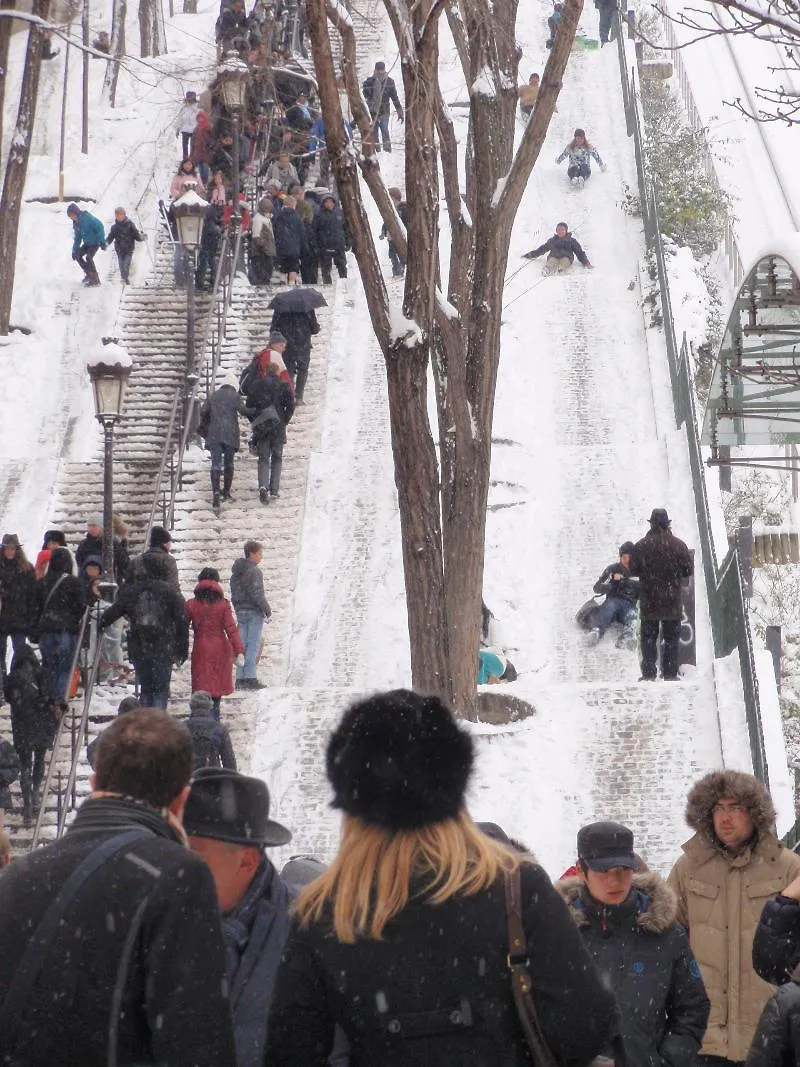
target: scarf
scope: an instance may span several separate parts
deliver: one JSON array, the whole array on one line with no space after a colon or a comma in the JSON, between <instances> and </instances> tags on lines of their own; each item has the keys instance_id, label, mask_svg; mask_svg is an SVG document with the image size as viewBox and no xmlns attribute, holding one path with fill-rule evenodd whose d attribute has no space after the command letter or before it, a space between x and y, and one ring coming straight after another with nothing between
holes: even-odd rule
<instances>
[{"instance_id":1,"label":"scarf","mask_svg":"<svg viewBox=\"0 0 800 1067\"><path fill-rule=\"evenodd\" d=\"M260 352L257 357L257 364L260 380L267 376L269 366L272 361L272 350L268 347Z\"/></svg>"},{"instance_id":2,"label":"scarf","mask_svg":"<svg viewBox=\"0 0 800 1067\"><path fill-rule=\"evenodd\" d=\"M257 911L262 898L269 896L275 870L264 855L252 881L239 905L232 911L222 916L222 929L226 950L226 958L229 986L233 986L240 965L249 942Z\"/></svg>"}]
</instances>

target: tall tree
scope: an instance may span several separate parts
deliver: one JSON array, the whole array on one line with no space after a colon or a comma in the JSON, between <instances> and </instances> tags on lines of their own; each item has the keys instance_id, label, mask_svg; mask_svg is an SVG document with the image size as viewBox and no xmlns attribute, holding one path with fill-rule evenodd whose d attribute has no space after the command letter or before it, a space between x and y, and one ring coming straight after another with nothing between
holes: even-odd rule
<instances>
[{"instance_id":1,"label":"tall tree","mask_svg":"<svg viewBox=\"0 0 800 1067\"><path fill-rule=\"evenodd\" d=\"M16 124L9 151L0 200L0 335L6 336L9 332L15 273L18 229L36 111L43 47L45 38L43 29L38 25L30 23L28 33L25 64L22 79ZM32 14L42 19L48 18L49 0L33 0Z\"/></svg>"},{"instance_id":2,"label":"tall tree","mask_svg":"<svg viewBox=\"0 0 800 1067\"><path fill-rule=\"evenodd\" d=\"M464 716L474 717L493 410L499 354L503 287L512 227L524 189L537 159L555 107L582 8L582 0L566 0L560 28L543 73L535 109L515 152L518 58L515 31L519 0L383 0L399 51L405 97L405 173L408 202L407 236L385 187L371 137L371 118L359 84L355 35L350 17L338 0L307 0L309 28L329 151L342 204L351 231L373 327L386 362L395 475L399 501L413 685L418 690L442 695ZM468 133L462 163L455 128L439 83L439 21L446 12L469 95ZM408 253L402 308L391 308L363 201L361 178L369 189L399 251ZM361 151L354 151L345 134L328 25L341 36L342 69L350 106L361 136ZM440 183L449 215L449 273L443 286L440 259ZM428 367L434 369L439 457L427 411Z\"/></svg>"},{"instance_id":3,"label":"tall tree","mask_svg":"<svg viewBox=\"0 0 800 1067\"><path fill-rule=\"evenodd\" d=\"M104 79L103 93L110 106L114 108L120 64L125 55L126 44L125 31L125 22L127 14L127 5L126 0L113 0L112 13L112 26L110 40L110 58L106 68Z\"/></svg>"},{"instance_id":4,"label":"tall tree","mask_svg":"<svg viewBox=\"0 0 800 1067\"><path fill-rule=\"evenodd\" d=\"M0 156L2 152L3 122L5 94L6 74L8 63L9 46L13 23L12 18L0 18ZM0 0L0 9L14 10L16 6L16 0Z\"/></svg>"}]
</instances>

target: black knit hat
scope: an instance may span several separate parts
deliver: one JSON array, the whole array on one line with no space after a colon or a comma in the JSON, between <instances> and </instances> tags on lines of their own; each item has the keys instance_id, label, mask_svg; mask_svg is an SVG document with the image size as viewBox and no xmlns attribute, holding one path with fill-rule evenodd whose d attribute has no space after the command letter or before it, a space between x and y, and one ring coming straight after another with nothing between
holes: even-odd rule
<instances>
[{"instance_id":1,"label":"black knit hat","mask_svg":"<svg viewBox=\"0 0 800 1067\"><path fill-rule=\"evenodd\" d=\"M365 821L395 831L417 828L456 816L463 807L465 794L473 763L473 742L468 733L459 727L454 715L440 699L400 689L376 695L353 705L347 710L329 743L326 758L327 775L334 789L333 806Z\"/></svg>"},{"instance_id":2,"label":"black knit hat","mask_svg":"<svg viewBox=\"0 0 800 1067\"><path fill-rule=\"evenodd\" d=\"M151 548L164 547L172 541L172 537L171 533L161 526L153 526L151 530L149 542Z\"/></svg>"},{"instance_id":3,"label":"black knit hat","mask_svg":"<svg viewBox=\"0 0 800 1067\"><path fill-rule=\"evenodd\" d=\"M261 779L245 776L233 770L217 768L202 768L194 774L184 812L183 823L187 835L219 840L244 846L260 847L286 845L292 836L289 830L269 817L270 799L268 788Z\"/></svg>"},{"instance_id":4,"label":"black knit hat","mask_svg":"<svg viewBox=\"0 0 800 1067\"><path fill-rule=\"evenodd\" d=\"M630 555L634 554L635 548L635 544L630 541L625 541L619 548L619 553L620 557L625 554Z\"/></svg>"}]
</instances>

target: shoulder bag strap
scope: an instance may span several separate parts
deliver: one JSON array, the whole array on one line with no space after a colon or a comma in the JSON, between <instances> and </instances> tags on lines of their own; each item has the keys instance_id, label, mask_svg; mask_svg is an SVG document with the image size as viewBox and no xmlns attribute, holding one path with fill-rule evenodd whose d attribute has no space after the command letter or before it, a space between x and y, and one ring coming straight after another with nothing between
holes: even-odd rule
<instances>
[{"instance_id":1,"label":"shoulder bag strap","mask_svg":"<svg viewBox=\"0 0 800 1067\"><path fill-rule=\"evenodd\" d=\"M532 983L530 975L527 942L522 916L520 871L518 866L514 871L504 875L506 909L508 928L508 948L507 963L511 978L513 996L527 1044L536 1067L556 1067L557 1062L547 1043L541 1028L532 994Z\"/></svg>"},{"instance_id":2,"label":"shoulder bag strap","mask_svg":"<svg viewBox=\"0 0 800 1067\"><path fill-rule=\"evenodd\" d=\"M65 574L61 574L49 592L43 604L40 614L40 618L43 616L53 596L61 584L67 576Z\"/></svg>"},{"instance_id":3,"label":"shoulder bag strap","mask_svg":"<svg viewBox=\"0 0 800 1067\"><path fill-rule=\"evenodd\" d=\"M75 869L52 901L28 943L26 950L16 970L5 999L0 1008L0 1032L10 1044L12 1035L21 1020L27 1001L46 959L50 947L68 910L89 877L124 847L143 837L150 836L150 831L142 829L133 829L109 838L92 850Z\"/></svg>"}]
</instances>

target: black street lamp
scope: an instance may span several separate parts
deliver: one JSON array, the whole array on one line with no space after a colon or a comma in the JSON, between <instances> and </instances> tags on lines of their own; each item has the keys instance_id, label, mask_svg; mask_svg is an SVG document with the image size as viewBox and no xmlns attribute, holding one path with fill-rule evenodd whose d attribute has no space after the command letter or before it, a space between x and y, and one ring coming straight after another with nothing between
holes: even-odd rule
<instances>
[{"instance_id":1,"label":"black street lamp","mask_svg":"<svg viewBox=\"0 0 800 1067\"><path fill-rule=\"evenodd\" d=\"M195 374L195 277L197 266L197 251L201 241L208 204L193 188L188 188L186 192L173 203L173 211L178 231L179 241L188 260L187 297L187 318L186 375Z\"/></svg>"},{"instance_id":2,"label":"black street lamp","mask_svg":"<svg viewBox=\"0 0 800 1067\"><path fill-rule=\"evenodd\" d=\"M217 71L222 99L226 109L233 114L233 205L232 222L234 236L238 235L240 222L240 129L241 115L246 105L250 73L247 63L234 53L227 53Z\"/></svg>"},{"instance_id":3,"label":"black street lamp","mask_svg":"<svg viewBox=\"0 0 800 1067\"><path fill-rule=\"evenodd\" d=\"M106 599L112 600L116 587L113 552L113 438L114 428L121 415L126 385L132 369L132 361L128 353L111 338L104 338L95 355L86 366L93 388L96 417L103 427L104 437L104 460L102 586Z\"/></svg>"}]
</instances>

